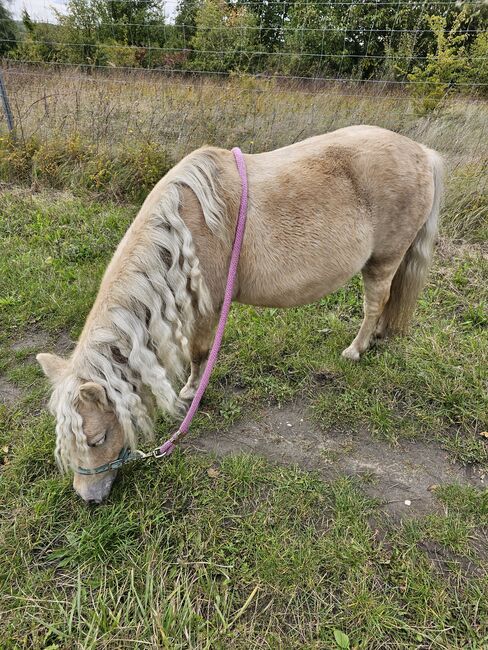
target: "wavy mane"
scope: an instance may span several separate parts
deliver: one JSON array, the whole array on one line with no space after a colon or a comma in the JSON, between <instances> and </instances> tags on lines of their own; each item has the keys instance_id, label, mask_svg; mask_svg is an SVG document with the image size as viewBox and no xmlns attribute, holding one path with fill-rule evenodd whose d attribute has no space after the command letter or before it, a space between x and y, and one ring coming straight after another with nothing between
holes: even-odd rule
<instances>
[{"instance_id":1,"label":"wavy mane","mask_svg":"<svg viewBox=\"0 0 488 650\"><path fill-rule=\"evenodd\" d=\"M155 405L173 414L181 413L183 407L174 385L184 379L184 372L190 360L189 340L198 316L207 314L211 307L211 297L203 279L190 232L179 214L181 186L187 186L194 192L201 206L206 223L214 234L225 238L224 205L220 197L215 156L212 149L201 149L189 155L163 178L153 190L121 242L104 275L97 298L72 357L69 370L55 388L51 398L50 407L57 417L56 457L61 468L68 469L74 445L78 452L86 453L87 449L80 416L77 410L79 387L85 381L97 382L104 387L125 433L126 444L132 448L136 447L138 431L149 437L152 433L152 413Z\"/></svg>"}]
</instances>

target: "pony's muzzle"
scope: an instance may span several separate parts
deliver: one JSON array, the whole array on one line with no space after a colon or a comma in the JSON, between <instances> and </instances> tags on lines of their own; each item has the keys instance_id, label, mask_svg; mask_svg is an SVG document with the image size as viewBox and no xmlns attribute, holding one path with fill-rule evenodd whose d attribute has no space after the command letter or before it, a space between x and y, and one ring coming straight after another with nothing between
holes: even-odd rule
<instances>
[{"instance_id":1,"label":"pony's muzzle","mask_svg":"<svg viewBox=\"0 0 488 650\"><path fill-rule=\"evenodd\" d=\"M117 474L117 470L112 470L96 476L83 476L75 473L73 482L73 486L78 495L86 502L92 504L101 504L108 496Z\"/></svg>"}]
</instances>

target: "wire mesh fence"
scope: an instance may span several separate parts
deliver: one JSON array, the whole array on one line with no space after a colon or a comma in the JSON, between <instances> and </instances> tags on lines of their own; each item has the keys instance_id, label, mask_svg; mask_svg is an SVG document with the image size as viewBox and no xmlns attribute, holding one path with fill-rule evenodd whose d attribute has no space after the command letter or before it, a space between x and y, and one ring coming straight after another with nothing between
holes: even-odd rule
<instances>
[{"instance_id":1,"label":"wire mesh fence","mask_svg":"<svg viewBox=\"0 0 488 650\"><path fill-rule=\"evenodd\" d=\"M488 87L488 5L483 1L451 2L362 1L242 0L230 2L222 0L169 0L164 4L156 0L69 0L67 16L59 14L57 23L35 23L25 12L21 30L16 34L1 28L8 18L0 19L0 49L8 66L43 64L53 67L64 66L70 68L81 66L86 70L124 70L151 69L160 73L223 76L237 73L297 80L351 80L365 84L384 83L406 86L412 85L447 86L451 89L470 89L482 94Z\"/></svg>"},{"instance_id":2,"label":"wire mesh fence","mask_svg":"<svg viewBox=\"0 0 488 650\"><path fill-rule=\"evenodd\" d=\"M27 14L11 35L0 27L0 48L3 74L17 140L24 150L9 154L8 167L15 175L61 187L81 183L95 189L113 188L112 178L123 169L114 192L123 194L127 187L149 188L167 167L191 150L206 143L230 148L238 144L247 152L259 151L285 145L314 134L355 123L372 123L404 133L446 152L452 166L461 171L474 164L476 178L485 178L488 80L488 5L482 2L328 1L277 0L226 2L222 0L171 0L163 4L157 0L70 0L66 13L49 22L36 22ZM2 115L0 134L8 125Z\"/></svg>"}]
</instances>

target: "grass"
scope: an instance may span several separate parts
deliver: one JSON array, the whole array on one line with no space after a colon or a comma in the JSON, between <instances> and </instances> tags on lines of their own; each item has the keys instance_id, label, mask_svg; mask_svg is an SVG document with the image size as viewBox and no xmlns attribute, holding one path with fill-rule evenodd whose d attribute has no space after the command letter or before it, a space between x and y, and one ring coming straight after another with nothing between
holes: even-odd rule
<instances>
[{"instance_id":1,"label":"grass","mask_svg":"<svg viewBox=\"0 0 488 650\"><path fill-rule=\"evenodd\" d=\"M486 207L481 172L487 156L481 145L484 104L452 104L436 117L417 118L398 97L347 98L270 88L268 95L241 84L161 87L147 79L137 85L66 80L62 96L59 80L50 80L47 114L41 115L38 103L26 110L42 87L35 80L16 87L14 106L23 113L23 143L38 142L27 166L14 169L2 150L5 185L0 196L0 380L15 388L17 397L0 406L0 649L194 648L421 649L427 648L480 650L488 646L487 563L488 492L461 485L435 486L436 510L400 521L387 517L380 504L366 496L365 479L339 478L329 483L296 468L274 467L258 457L240 455L220 460L178 451L165 463L126 468L105 507L87 509L72 491L69 479L58 476L53 459L53 421L43 408L48 388L32 356L78 335L95 296L99 280L113 250L138 209L133 200L157 171L142 172L132 189L123 190L138 155L122 155L124 142L132 153L147 145L163 166L204 140L264 149L348 122L368 121L388 126L415 136L447 153L451 173L437 258L410 335L372 349L358 366L342 360L339 353L352 340L361 318L361 286L359 280L312 306L284 311L233 306L222 355L194 430L223 428L270 403L307 402L320 426L352 432L365 427L385 445L408 439L437 439L451 459L488 469L488 447L480 433L487 430L487 304ZM104 185L90 187L88 171L102 153L113 165ZM70 107L78 105L77 123L67 124L65 143L54 137ZM78 131L80 155L63 157L74 131ZM163 439L169 423L161 418L155 435ZM138 119L121 131L129 107ZM87 110L100 117L89 129ZM101 88L115 92L102 103ZM51 172L38 172L48 160Z\"/></svg>"},{"instance_id":2,"label":"grass","mask_svg":"<svg viewBox=\"0 0 488 650\"><path fill-rule=\"evenodd\" d=\"M216 471L210 460L179 453L163 465L126 471L107 507L89 510L74 498L68 483L45 472L14 490L8 475L9 490L1 496L6 516L2 546L19 551L5 553L0 576L3 586L3 647L73 648L132 647L130 643L166 648L334 647L333 634L336 628L348 634L353 648L481 647L488 637L486 601L482 598L488 584L481 564L468 545L488 523L487 502L477 493L445 490L441 496L446 505L452 501L454 512L395 527L383 521L381 534L371 521L382 516L374 503L364 497L353 481L342 479L328 485L298 470L273 468L254 457L227 458ZM426 544L436 544L436 563L424 552Z\"/></svg>"},{"instance_id":3,"label":"grass","mask_svg":"<svg viewBox=\"0 0 488 650\"><path fill-rule=\"evenodd\" d=\"M359 365L342 360L340 354L359 326L362 311L361 284L357 278L343 289L306 308L282 310L235 306L230 317L225 353L215 372L215 380L207 396L211 417L206 426L226 425L263 400L286 401L299 394L307 394L319 420L325 427L348 428L364 424L377 434L393 442L400 437L427 434L439 435L459 459L470 462L488 462L486 446L478 434L488 428L486 384L487 340L486 316L488 263L480 246L462 250L442 241L438 248L437 260L429 286L420 301L416 324L408 337L382 344L370 351ZM21 384L31 384L39 375L18 366L19 351L9 350L8 341L23 331L39 328L54 335L65 329L76 339L93 301L100 277L112 252L135 213L135 207L72 197L66 194L33 194L17 189L0 197L0 210L4 216L0 228L7 253L0 262L3 283L2 356L7 376ZM316 385L326 382L326 389Z\"/></svg>"},{"instance_id":4,"label":"grass","mask_svg":"<svg viewBox=\"0 0 488 650\"><path fill-rule=\"evenodd\" d=\"M0 144L0 180L17 183L19 179L35 189L44 187L96 193L113 198L140 201L154 184L173 164L195 148L208 144L230 148L236 145L251 153L280 147L316 134L358 123L373 124L400 132L438 150L446 157L449 166L447 201L444 209L446 235L471 243L487 241L488 215L487 183L488 157L486 150L488 111L486 102L461 98L442 103L437 110L421 117L416 112L416 100L405 93L385 94L382 89L364 91L333 84L314 90L298 85L280 85L274 80L235 77L224 82L212 80L184 81L146 72L83 75L76 72L53 74L38 67L19 66L6 71L6 80L16 124L17 140L13 147L5 138Z\"/></svg>"}]
</instances>

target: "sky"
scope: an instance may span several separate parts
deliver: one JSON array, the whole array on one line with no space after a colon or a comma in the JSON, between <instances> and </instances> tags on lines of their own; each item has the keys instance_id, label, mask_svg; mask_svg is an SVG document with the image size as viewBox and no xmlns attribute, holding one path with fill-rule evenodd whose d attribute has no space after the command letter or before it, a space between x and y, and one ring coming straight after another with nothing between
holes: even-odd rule
<instances>
[{"instance_id":1,"label":"sky","mask_svg":"<svg viewBox=\"0 0 488 650\"><path fill-rule=\"evenodd\" d=\"M26 8L30 16L34 20L48 22L56 22L56 17L53 8L65 14L67 0L7 0L7 4L15 20L20 20L23 9ZM170 18L176 5L176 0L171 0L167 2L165 7L167 16Z\"/></svg>"},{"instance_id":2,"label":"sky","mask_svg":"<svg viewBox=\"0 0 488 650\"><path fill-rule=\"evenodd\" d=\"M62 12L66 5L66 0L11 0L7 4L9 7L12 14L15 19L20 19L23 9L26 8L32 19L44 21L55 22L56 18L52 8L54 8Z\"/></svg>"}]
</instances>

